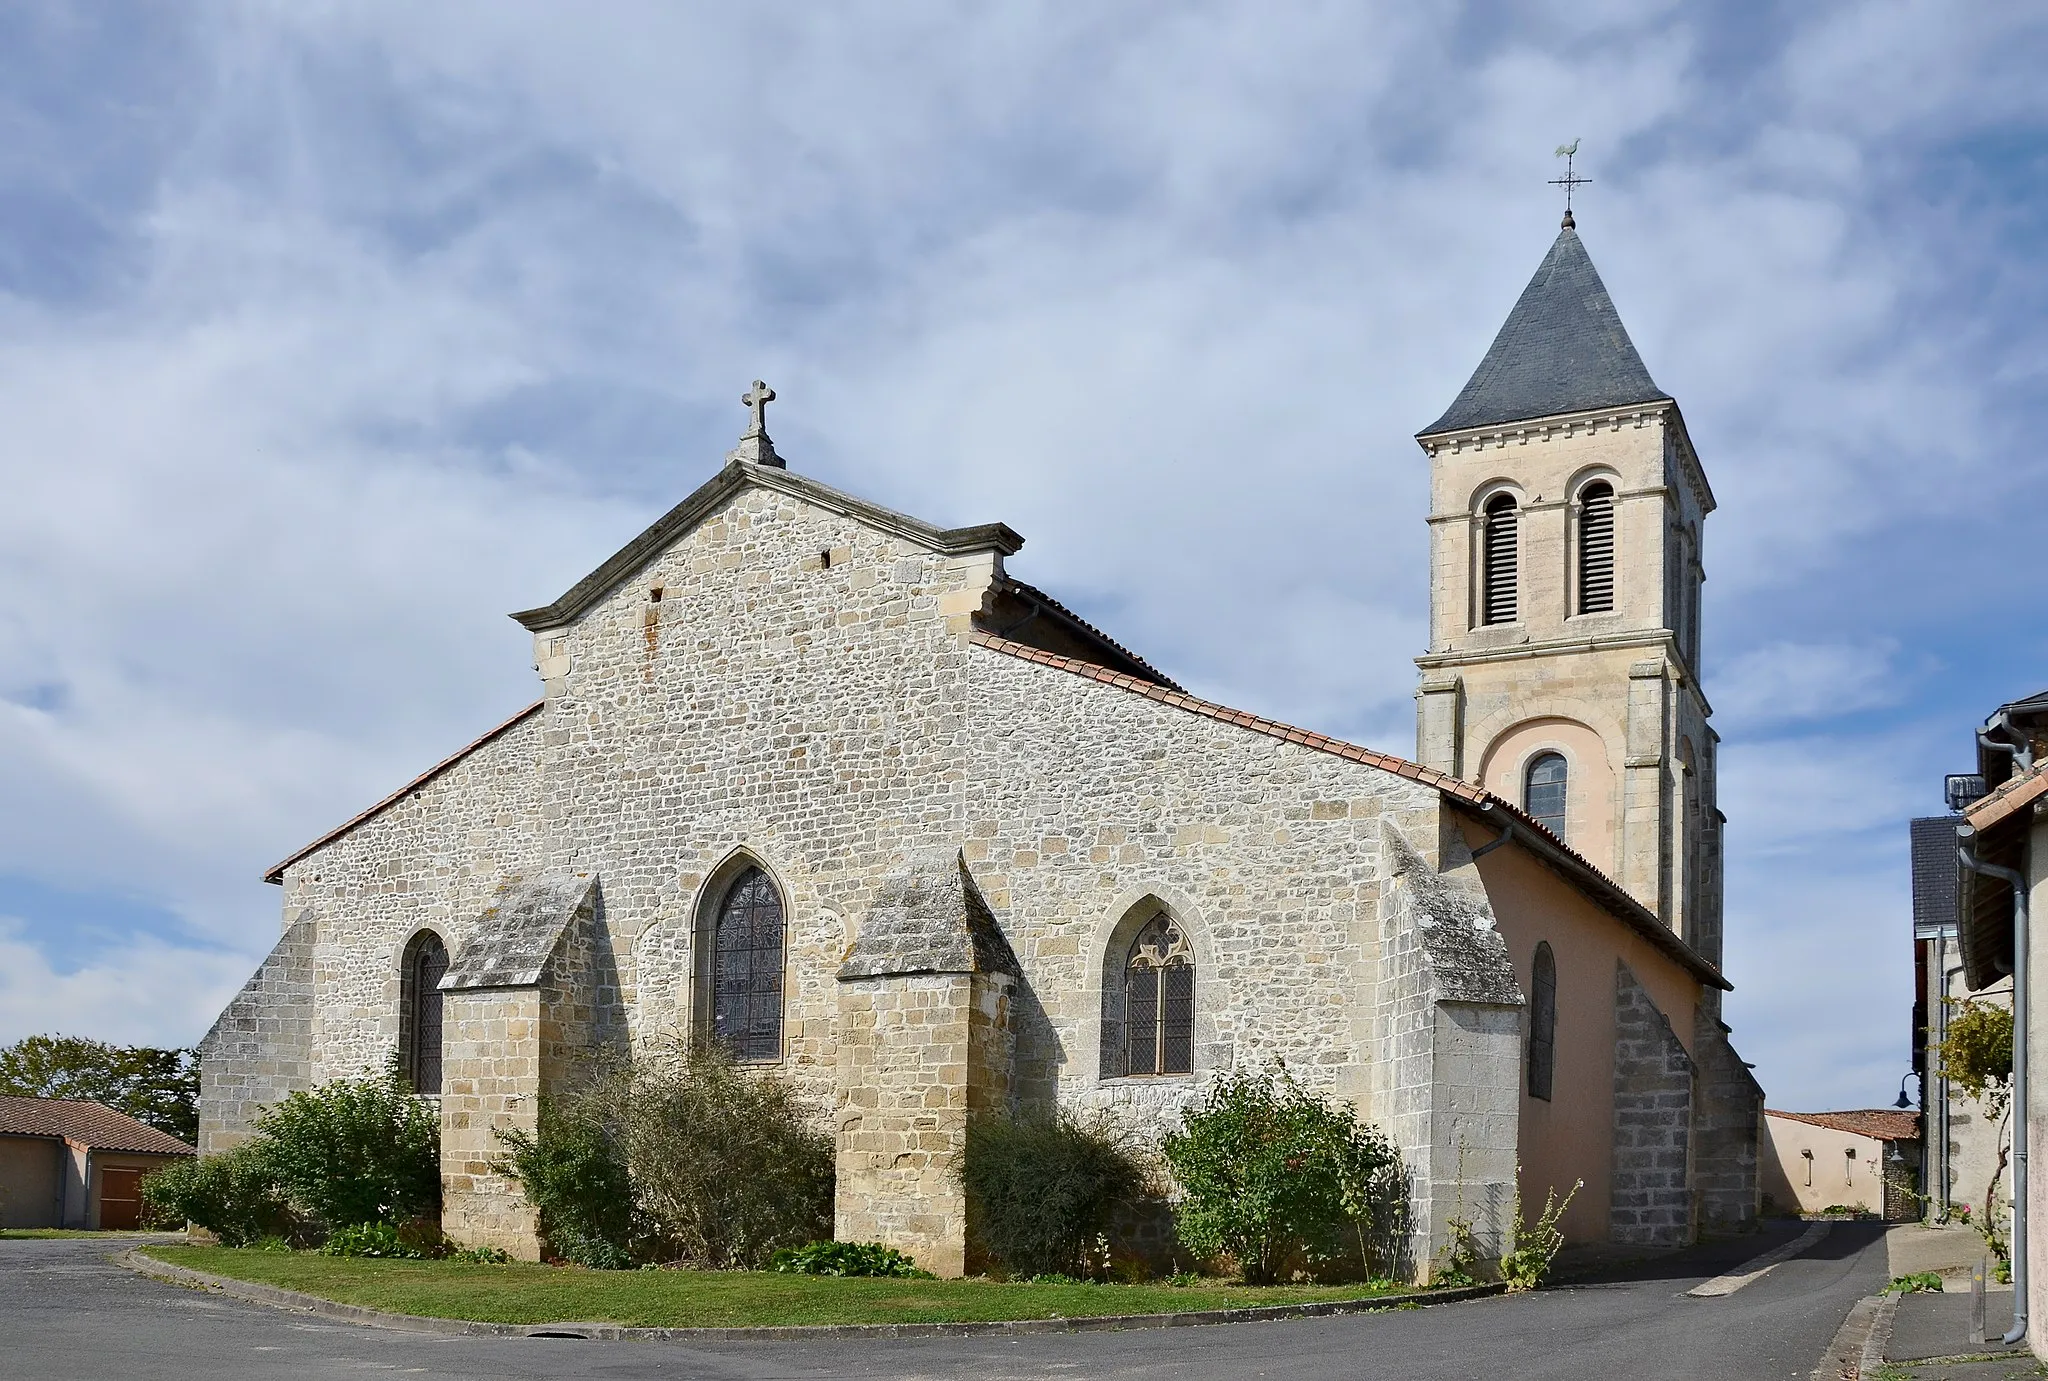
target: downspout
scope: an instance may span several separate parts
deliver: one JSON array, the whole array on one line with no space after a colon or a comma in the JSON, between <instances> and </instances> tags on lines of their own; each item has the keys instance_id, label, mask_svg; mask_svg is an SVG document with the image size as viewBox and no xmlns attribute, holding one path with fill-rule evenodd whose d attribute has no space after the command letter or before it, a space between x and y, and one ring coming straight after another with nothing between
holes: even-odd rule
<instances>
[{"instance_id":1,"label":"downspout","mask_svg":"<svg viewBox=\"0 0 2048 1381\"><path fill-rule=\"evenodd\" d=\"M2031 770L2034 765L2030 742L2025 734L2011 725L2009 712L2002 708L1978 730L1976 736L1981 749L2006 753L2012 758L2012 770L2016 773ZM2011 741L1996 741L1990 737L1993 732L2003 733Z\"/></svg>"},{"instance_id":2,"label":"downspout","mask_svg":"<svg viewBox=\"0 0 2048 1381\"><path fill-rule=\"evenodd\" d=\"M2028 1115L2027 1052L2029 1033L2029 947L2028 891L2025 877L2016 870L1980 861L1973 854L1974 832L1966 828L1958 833L1972 838L1958 848L1960 862L1968 870L2006 882L2012 893L2014 934L2013 967L2013 1219L2011 1251L2011 1273L2014 1290L2014 1325L2001 1341L2010 1347L2026 1336L2028 1318L2027 1205L2028 1183Z\"/></svg>"},{"instance_id":3,"label":"downspout","mask_svg":"<svg viewBox=\"0 0 2048 1381\"><path fill-rule=\"evenodd\" d=\"M1472 850L1470 856L1474 863L1487 854L1515 839L1515 828L1511 818L1503 814L1498 820L1488 819L1486 823L1497 825L1502 832L1494 839ZM1480 814L1489 816L1493 814L1494 806L1493 801L1487 801L1480 806Z\"/></svg>"}]
</instances>

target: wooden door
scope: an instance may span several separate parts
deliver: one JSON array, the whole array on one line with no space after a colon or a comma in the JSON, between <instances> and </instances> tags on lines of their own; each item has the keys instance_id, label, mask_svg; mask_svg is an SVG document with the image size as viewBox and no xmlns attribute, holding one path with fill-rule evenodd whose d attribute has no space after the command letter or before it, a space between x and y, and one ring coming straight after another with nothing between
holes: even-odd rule
<instances>
[{"instance_id":1,"label":"wooden door","mask_svg":"<svg viewBox=\"0 0 2048 1381\"><path fill-rule=\"evenodd\" d=\"M99 1227L104 1230L127 1230L139 1228L141 1219L141 1201L140 1184L142 1173L139 1169L107 1167L99 1171L100 1190Z\"/></svg>"}]
</instances>

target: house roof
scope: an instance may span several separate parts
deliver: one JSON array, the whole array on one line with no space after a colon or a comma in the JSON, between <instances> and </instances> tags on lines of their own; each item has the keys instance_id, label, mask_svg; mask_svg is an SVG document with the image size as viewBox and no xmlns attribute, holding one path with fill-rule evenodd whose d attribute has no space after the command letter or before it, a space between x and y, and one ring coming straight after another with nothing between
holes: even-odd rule
<instances>
[{"instance_id":1,"label":"house roof","mask_svg":"<svg viewBox=\"0 0 2048 1381\"><path fill-rule=\"evenodd\" d=\"M1424 436L1468 428L1668 399L1651 379L1576 231L1567 225L1558 236L1469 381L1442 417L1418 434Z\"/></svg>"},{"instance_id":2,"label":"house roof","mask_svg":"<svg viewBox=\"0 0 2048 1381\"><path fill-rule=\"evenodd\" d=\"M665 551L677 538L706 519L734 494L751 485L783 492L829 510L839 512L946 555L991 550L1007 555L1020 549L1025 539L1001 522L947 530L837 490L789 470L734 460L551 604L515 613L511 617L533 632L543 631L572 621Z\"/></svg>"},{"instance_id":3,"label":"house roof","mask_svg":"<svg viewBox=\"0 0 2048 1381\"><path fill-rule=\"evenodd\" d=\"M0 1096L0 1136L25 1136L63 1140L88 1149L164 1155L196 1155L194 1148L173 1136L104 1105L89 1101Z\"/></svg>"},{"instance_id":4,"label":"house roof","mask_svg":"<svg viewBox=\"0 0 2048 1381\"><path fill-rule=\"evenodd\" d=\"M1971 828L1981 833L1999 824L2048 795L2048 761L2028 771L2010 778L1966 809L1962 819Z\"/></svg>"},{"instance_id":5,"label":"house roof","mask_svg":"<svg viewBox=\"0 0 2048 1381\"><path fill-rule=\"evenodd\" d=\"M1766 1116L1781 1118L1884 1141L1916 1140L1920 1135L1921 1118L1919 1112L1890 1109L1872 1109L1809 1113L1766 1109Z\"/></svg>"},{"instance_id":6,"label":"house roof","mask_svg":"<svg viewBox=\"0 0 2048 1381\"><path fill-rule=\"evenodd\" d=\"M280 884L286 868L340 838L362 824L410 796L440 775L540 711L546 702L538 701L523 709L408 782L397 790L295 852L267 871L263 879L266 883Z\"/></svg>"},{"instance_id":7,"label":"house roof","mask_svg":"<svg viewBox=\"0 0 2048 1381\"><path fill-rule=\"evenodd\" d=\"M1190 713L1387 771L1433 788L1454 805L1486 823L1509 829L1528 851L1709 987L1733 990L1724 976L1607 875L1511 802L1463 779L1375 750L1196 697L1153 682L974 630L969 641L989 650L1114 687Z\"/></svg>"}]
</instances>

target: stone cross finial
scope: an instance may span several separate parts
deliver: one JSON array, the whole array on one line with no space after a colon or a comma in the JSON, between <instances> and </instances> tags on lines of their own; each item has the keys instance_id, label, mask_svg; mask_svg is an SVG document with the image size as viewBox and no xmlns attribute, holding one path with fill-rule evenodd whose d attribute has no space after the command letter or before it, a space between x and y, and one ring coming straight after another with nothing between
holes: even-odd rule
<instances>
[{"instance_id":1,"label":"stone cross finial","mask_svg":"<svg viewBox=\"0 0 2048 1381\"><path fill-rule=\"evenodd\" d=\"M765 407L778 396L765 382L757 379L739 401L750 408L749 426L729 458L777 468L786 468L785 462L777 455L765 426Z\"/></svg>"}]
</instances>

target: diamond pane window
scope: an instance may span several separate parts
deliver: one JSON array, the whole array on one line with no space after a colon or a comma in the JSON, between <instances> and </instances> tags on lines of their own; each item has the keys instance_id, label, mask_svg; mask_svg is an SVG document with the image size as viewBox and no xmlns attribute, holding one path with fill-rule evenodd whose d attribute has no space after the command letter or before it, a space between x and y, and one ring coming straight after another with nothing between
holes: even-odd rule
<instances>
[{"instance_id":1,"label":"diamond pane window","mask_svg":"<svg viewBox=\"0 0 2048 1381\"><path fill-rule=\"evenodd\" d=\"M717 923L712 983L713 1037L740 1060L769 1061L781 1058L784 939L784 911L781 898L766 873L756 866L743 872L726 894Z\"/></svg>"}]
</instances>

